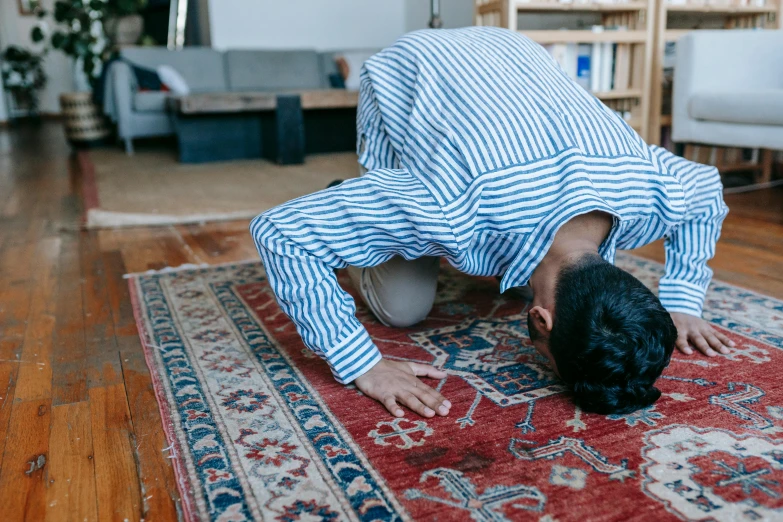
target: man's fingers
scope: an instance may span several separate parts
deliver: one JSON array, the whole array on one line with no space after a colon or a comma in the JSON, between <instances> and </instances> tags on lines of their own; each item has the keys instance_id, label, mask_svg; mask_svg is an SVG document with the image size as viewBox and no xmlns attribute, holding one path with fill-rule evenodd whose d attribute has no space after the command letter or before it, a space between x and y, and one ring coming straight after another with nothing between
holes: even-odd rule
<instances>
[{"instance_id":1,"label":"man's fingers","mask_svg":"<svg viewBox=\"0 0 783 522\"><path fill-rule=\"evenodd\" d=\"M448 401L437 392L431 388L421 383L420 382L413 392L418 398L422 402L440 415L444 416L448 414L450 407L450 403L446 404Z\"/></svg>"},{"instance_id":2,"label":"man's fingers","mask_svg":"<svg viewBox=\"0 0 783 522\"><path fill-rule=\"evenodd\" d=\"M437 379L442 379L447 376L446 372L438 369L430 365L418 363L409 363L409 366L415 376L420 377L424 376Z\"/></svg>"},{"instance_id":3,"label":"man's fingers","mask_svg":"<svg viewBox=\"0 0 783 522\"><path fill-rule=\"evenodd\" d=\"M715 334L715 332L710 329L708 330L710 331L704 332L704 336L710 346L715 350L721 353L725 354L729 352L728 347L723 344L718 338Z\"/></svg>"},{"instance_id":4,"label":"man's fingers","mask_svg":"<svg viewBox=\"0 0 783 522\"><path fill-rule=\"evenodd\" d=\"M727 337L727 336L722 333L718 331L713 329L713 332L722 343L726 346L731 347L735 347L736 343Z\"/></svg>"},{"instance_id":5,"label":"man's fingers","mask_svg":"<svg viewBox=\"0 0 783 522\"><path fill-rule=\"evenodd\" d=\"M390 395L386 395L381 401L390 413L396 417L404 417L404 411L399 406L396 402L394 396Z\"/></svg>"},{"instance_id":6,"label":"man's fingers","mask_svg":"<svg viewBox=\"0 0 783 522\"><path fill-rule=\"evenodd\" d=\"M712 357L717 355L717 353L711 349L708 343L700 333L695 333L691 335L690 342L698 349L707 356Z\"/></svg>"},{"instance_id":7,"label":"man's fingers","mask_svg":"<svg viewBox=\"0 0 783 522\"><path fill-rule=\"evenodd\" d=\"M679 336L675 344L678 349L685 355L691 355L693 352L689 345L686 336Z\"/></svg>"},{"instance_id":8,"label":"man's fingers","mask_svg":"<svg viewBox=\"0 0 783 522\"><path fill-rule=\"evenodd\" d=\"M399 400L413 411L424 417L432 417L435 415L435 411L421 402L414 394L409 391L403 391L398 396Z\"/></svg>"}]
</instances>

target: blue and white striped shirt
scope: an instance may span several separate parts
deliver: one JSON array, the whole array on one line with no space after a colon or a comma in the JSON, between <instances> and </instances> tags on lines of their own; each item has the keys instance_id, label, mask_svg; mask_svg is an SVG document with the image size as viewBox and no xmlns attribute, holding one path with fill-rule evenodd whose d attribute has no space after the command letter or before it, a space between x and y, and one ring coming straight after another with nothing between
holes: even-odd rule
<instances>
[{"instance_id":1,"label":"blue and white striped shirt","mask_svg":"<svg viewBox=\"0 0 783 522\"><path fill-rule=\"evenodd\" d=\"M660 282L660 298L667 310L699 315L712 272L705 263L712 257L726 211L718 170L681 159L660 148L648 146L623 120L569 78L540 46L513 31L491 28L411 32L366 62L362 72L358 114L359 162L369 170L364 176L273 208L254 219L250 228L281 308L292 318L305 344L328 362L337 380L347 384L370 369L382 357L356 316L354 300L339 286L333 269L355 266L375 266L397 255L410 260L423 256L442 256L463 273L485 276L502 276L501 291L525 284L549 248L559 227L576 215L598 210L614 215L614 226L599 253L612 263L616 249L634 249L666 236L666 274Z\"/></svg>"}]
</instances>

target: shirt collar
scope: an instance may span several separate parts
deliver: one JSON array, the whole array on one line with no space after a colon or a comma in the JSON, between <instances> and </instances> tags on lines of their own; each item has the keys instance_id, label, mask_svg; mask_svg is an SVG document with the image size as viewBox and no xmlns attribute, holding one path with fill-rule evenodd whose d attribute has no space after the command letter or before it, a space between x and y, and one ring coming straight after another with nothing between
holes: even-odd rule
<instances>
[{"instance_id":1,"label":"shirt collar","mask_svg":"<svg viewBox=\"0 0 783 522\"><path fill-rule=\"evenodd\" d=\"M600 199L596 199L586 206L582 206L577 211L567 206L559 208L550 218L545 220L530 234L524 244L507 269L500 283L500 290L503 294L507 289L526 285L535 270L550 249L558 229L574 217L594 211L603 211L613 216L613 225L607 237L599 248L599 254L608 262L613 263L616 250L616 244L621 222L621 216Z\"/></svg>"}]
</instances>

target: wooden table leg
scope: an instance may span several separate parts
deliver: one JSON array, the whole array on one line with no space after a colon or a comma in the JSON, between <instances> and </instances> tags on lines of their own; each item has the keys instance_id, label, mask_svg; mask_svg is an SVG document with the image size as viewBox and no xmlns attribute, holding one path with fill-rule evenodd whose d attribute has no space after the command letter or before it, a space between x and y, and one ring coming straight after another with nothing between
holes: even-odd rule
<instances>
[{"instance_id":1,"label":"wooden table leg","mask_svg":"<svg viewBox=\"0 0 783 522\"><path fill-rule=\"evenodd\" d=\"M277 99L276 112L276 132L277 136L276 145L276 162L282 165L295 164L304 164L305 148L304 119L300 95L279 95Z\"/></svg>"},{"instance_id":2,"label":"wooden table leg","mask_svg":"<svg viewBox=\"0 0 783 522\"><path fill-rule=\"evenodd\" d=\"M767 149L763 149L762 153L761 166L761 173L758 182L762 183L766 183L771 181L772 177L772 171L774 155L774 151Z\"/></svg>"}]
</instances>

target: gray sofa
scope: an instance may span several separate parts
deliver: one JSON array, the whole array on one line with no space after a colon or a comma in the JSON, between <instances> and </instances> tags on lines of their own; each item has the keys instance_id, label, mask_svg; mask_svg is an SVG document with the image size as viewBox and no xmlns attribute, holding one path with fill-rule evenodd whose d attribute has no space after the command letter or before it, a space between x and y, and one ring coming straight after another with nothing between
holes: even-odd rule
<instances>
[{"instance_id":1,"label":"gray sofa","mask_svg":"<svg viewBox=\"0 0 783 522\"><path fill-rule=\"evenodd\" d=\"M121 50L122 58L136 65L152 69L165 64L173 67L185 78L192 93L219 92L266 92L330 88L329 75L336 72L334 58L340 51L318 52L310 50L232 50L221 52L208 48L186 48L177 52L162 48L131 47ZM133 138L170 135L175 132L166 108L167 92L139 92L131 67L122 60L112 64L105 87L104 108L107 115L116 123L120 139L124 141L127 153L133 153Z\"/></svg>"},{"instance_id":2,"label":"gray sofa","mask_svg":"<svg viewBox=\"0 0 783 522\"><path fill-rule=\"evenodd\" d=\"M776 30L711 31L702 30L689 33L678 41L673 91L673 118L672 137L675 142L692 143L732 147L741 147L783 150L783 32Z\"/></svg>"}]
</instances>

